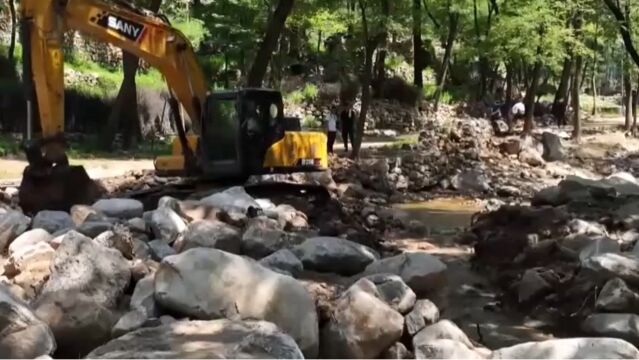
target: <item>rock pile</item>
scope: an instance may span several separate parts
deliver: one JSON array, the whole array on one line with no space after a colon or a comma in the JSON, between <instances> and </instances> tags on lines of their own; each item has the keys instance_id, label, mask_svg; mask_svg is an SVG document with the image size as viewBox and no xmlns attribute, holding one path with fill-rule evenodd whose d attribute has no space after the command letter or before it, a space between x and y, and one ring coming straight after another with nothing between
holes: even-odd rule
<instances>
[{"instance_id":1,"label":"rock pile","mask_svg":"<svg viewBox=\"0 0 639 360\"><path fill-rule=\"evenodd\" d=\"M523 344L510 348L492 350L470 340L454 322L445 319L444 301L448 288L448 267L435 256L419 251L392 255L347 239L339 228L334 235L326 235L312 225L312 219L290 205L253 198L242 187L235 187L195 200L160 199L156 210L148 211L136 200L115 198L73 208L71 213L41 212L32 219L10 209L0 216L0 238L8 255L0 287L0 302L4 302L6 330L0 337L0 356L38 357L42 356L106 358L243 357L278 358L414 358L574 358L584 353L586 346L602 358L637 358L639 351L627 341L609 338L591 339L583 338ZM606 251L604 236L610 236L609 227L556 215L560 210L551 208L548 215L520 231L531 232L543 221L552 218L544 237L565 234L602 237L600 246L588 250L582 268L610 281L598 299L598 311L583 321L583 329L595 329L602 335L636 341L630 334L635 315L611 314L602 311L629 311L639 298L632 289L639 284L639 274L631 256ZM563 281L558 267L544 268L538 264L521 279L530 283L522 297L525 301L547 298ZM344 289L324 298L316 292L313 276L339 277ZM628 329L621 336L619 327L601 327L627 315ZM387 219L376 207L360 212L367 219ZM579 257L583 252L578 238L565 242ZM631 192L627 184L609 179L620 191ZM517 254L530 254L530 246L522 241ZM474 235L483 241L488 238L477 225ZM476 224L484 224L492 218L486 214ZM359 190L347 188L344 192L357 195ZM488 244L478 255L493 251ZM544 242L539 234L535 249ZM597 189L592 194L611 193Z\"/></svg>"},{"instance_id":2,"label":"rock pile","mask_svg":"<svg viewBox=\"0 0 639 360\"><path fill-rule=\"evenodd\" d=\"M639 345L637 301L639 300L639 235L636 218L639 207L639 181L627 173L619 173L599 180L569 177L557 186L545 189L533 198L534 207L518 206L505 206L496 211L478 216L468 232L462 236L463 242L474 244L476 264L497 271L496 281L505 289L506 299L528 310L532 319L551 325L595 336L606 336L624 339Z\"/></svg>"}]
</instances>

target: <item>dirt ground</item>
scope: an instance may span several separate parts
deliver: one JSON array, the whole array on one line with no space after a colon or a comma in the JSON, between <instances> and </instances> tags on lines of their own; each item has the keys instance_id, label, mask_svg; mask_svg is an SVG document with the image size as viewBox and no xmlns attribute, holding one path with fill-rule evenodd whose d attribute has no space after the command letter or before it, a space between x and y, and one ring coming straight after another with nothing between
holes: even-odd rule
<instances>
[{"instance_id":1,"label":"dirt ground","mask_svg":"<svg viewBox=\"0 0 639 360\"><path fill-rule=\"evenodd\" d=\"M88 159L76 160L72 159L70 164L84 166L91 178L98 179L120 176L129 171L140 170L153 170L153 160L121 160L99 159ZM23 171L27 164L27 161L8 159L0 159L0 182L18 182L22 175Z\"/></svg>"}]
</instances>

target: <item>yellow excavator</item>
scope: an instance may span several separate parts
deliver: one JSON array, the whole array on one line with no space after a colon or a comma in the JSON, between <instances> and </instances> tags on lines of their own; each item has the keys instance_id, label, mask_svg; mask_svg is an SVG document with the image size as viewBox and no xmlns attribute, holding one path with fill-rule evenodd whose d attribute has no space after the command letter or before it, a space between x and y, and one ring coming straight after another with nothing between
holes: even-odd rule
<instances>
[{"instance_id":1,"label":"yellow excavator","mask_svg":"<svg viewBox=\"0 0 639 360\"><path fill-rule=\"evenodd\" d=\"M98 0L22 0L20 6L23 53L23 79L27 96L27 127L32 129L36 103L41 127L41 136L24 144L29 164L24 172L19 194L21 206L25 212L32 213L42 210L68 210L73 204L85 204L95 200L100 190L90 178L83 167L70 166L66 153L64 133L64 61L62 47L64 32L74 30L102 42L116 46L144 60L162 73L166 80L171 97L169 102L178 136L174 141L171 155L155 159L156 172L160 175L183 176L211 179L242 178L256 174L323 171L328 168L326 137L322 132L300 132L299 123L285 117L281 93L273 90L252 88L213 93L208 91L205 79L191 44L181 32L172 27L165 17L118 1L106 2ZM188 121L181 116L182 108L188 116Z\"/></svg>"}]
</instances>

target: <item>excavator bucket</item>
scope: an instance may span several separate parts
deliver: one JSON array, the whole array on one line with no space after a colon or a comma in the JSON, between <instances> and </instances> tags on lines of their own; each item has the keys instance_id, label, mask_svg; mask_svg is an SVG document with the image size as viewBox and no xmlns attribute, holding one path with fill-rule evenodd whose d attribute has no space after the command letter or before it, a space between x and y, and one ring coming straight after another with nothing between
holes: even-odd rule
<instances>
[{"instance_id":1,"label":"excavator bucket","mask_svg":"<svg viewBox=\"0 0 639 360\"><path fill-rule=\"evenodd\" d=\"M34 171L30 165L24 170L22 181L19 190L19 204L24 212L32 215L42 210L49 210L70 211L71 206L79 204L91 205L103 194L104 188L90 178L83 166L64 166L52 168L45 172Z\"/></svg>"}]
</instances>

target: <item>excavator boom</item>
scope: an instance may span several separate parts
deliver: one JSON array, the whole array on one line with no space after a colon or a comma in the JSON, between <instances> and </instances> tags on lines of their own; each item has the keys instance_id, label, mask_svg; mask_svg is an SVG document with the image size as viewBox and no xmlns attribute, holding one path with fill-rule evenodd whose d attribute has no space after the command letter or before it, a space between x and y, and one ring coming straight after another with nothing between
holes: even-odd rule
<instances>
[{"instance_id":1,"label":"excavator boom","mask_svg":"<svg viewBox=\"0 0 639 360\"><path fill-rule=\"evenodd\" d=\"M165 78L172 96L171 104L176 115L178 104L182 105L189 117L192 130L199 134L207 91L205 79L190 42L183 34L169 25L167 21L150 12L130 7L118 2L110 3L99 0L22 0L20 6L25 64L24 79L28 100L34 93L37 99L42 135L37 141L29 143L26 150L29 165L24 171L20 195L22 210L31 213L44 209L67 210L76 203L85 203L98 196L99 191L83 169L70 167L65 153L64 136L64 58L62 48L64 33L72 29L102 42L114 45L144 60L161 72ZM193 161L192 149L187 145L186 126L177 115L176 126L187 160Z\"/></svg>"}]
</instances>

